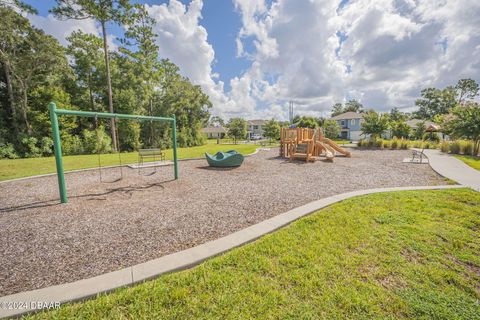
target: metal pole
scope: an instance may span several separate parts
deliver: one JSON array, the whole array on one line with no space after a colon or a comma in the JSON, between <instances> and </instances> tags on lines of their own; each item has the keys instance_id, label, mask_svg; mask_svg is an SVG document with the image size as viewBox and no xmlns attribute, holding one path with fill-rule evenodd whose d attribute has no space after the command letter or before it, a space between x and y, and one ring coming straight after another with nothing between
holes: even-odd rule
<instances>
[{"instance_id":1,"label":"metal pole","mask_svg":"<svg viewBox=\"0 0 480 320\"><path fill-rule=\"evenodd\" d=\"M50 116L54 146L57 174L60 195L61 203L67 203L68 201L64 173L62 157L62 153L60 136L59 129L58 118L56 112L56 105L52 101L49 105Z\"/></svg>"},{"instance_id":2,"label":"metal pole","mask_svg":"<svg viewBox=\"0 0 480 320\"><path fill-rule=\"evenodd\" d=\"M174 173L175 179L178 179L178 167L177 152L176 125L176 116L174 115L171 117L173 118L172 125L172 135L173 149L174 169Z\"/></svg>"}]
</instances>

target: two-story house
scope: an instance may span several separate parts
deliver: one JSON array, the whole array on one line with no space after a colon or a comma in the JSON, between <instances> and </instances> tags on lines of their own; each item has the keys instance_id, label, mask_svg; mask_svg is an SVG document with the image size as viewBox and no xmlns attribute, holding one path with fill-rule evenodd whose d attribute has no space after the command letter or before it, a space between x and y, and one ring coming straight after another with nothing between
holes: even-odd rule
<instances>
[{"instance_id":1,"label":"two-story house","mask_svg":"<svg viewBox=\"0 0 480 320\"><path fill-rule=\"evenodd\" d=\"M340 138L352 141L357 141L362 139L361 134L361 124L363 121L363 114L354 112L346 112L333 117L330 119L337 121L337 122L341 128Z\"/></svg>"},{"instance_id":2,"label":"two-story house","mask_svg":"<svg viewBox=\"0 0 480 320\"><path fill-rule=\"evenodd\" d=\"M251 136L254 135L258 135L262 137L263 137L264 132L264 128L267 121L265 120L247 120L247 137L249 140Z\"/></svg>"}]
</instances>

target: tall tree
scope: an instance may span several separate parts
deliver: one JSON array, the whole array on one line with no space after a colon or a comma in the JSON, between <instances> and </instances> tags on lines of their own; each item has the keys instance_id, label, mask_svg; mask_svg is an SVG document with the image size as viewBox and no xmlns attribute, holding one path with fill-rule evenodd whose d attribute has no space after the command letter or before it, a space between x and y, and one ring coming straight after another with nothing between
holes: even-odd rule
<instances>
[{"instance_id":1,"label":"tall tree","mask_svg":"<svg viewBox=\"0 0 480 320\"><path fill-rule=\"evenodd\" d=\"M298 127L306 128L310 128L314 129L319 125L314 117L303 116L301 117L300 117L299 121L295 123Z\"/></svg>"},{"instance_id":2,"label":"tall tree","mask_svg":"<svg viewBox=\"0 0 480 320\"><path fill-rule=\"evenodd\" d=\"M211 126L225 126L225 121L219 116L212 116L209 120L208 125Z\"/></svg>"},{"instance_id":3,"label":"tall tree","mask_svg":"<svg viewBox=\"0 0 480 320\"><path fill-rule=\"evenodd\" d=\"M244 119L240 118L231 118L228 123L227 125L228 129L228 136L234 139L234 143L236 144L238 139L243 139L246 137L247 133L247 123Z\"/></svg>"},{"instance_id":4,"label":"tall tree","mask_svg":"<svg viewBox=\"0 0 480 320\"><path fill-rule=\"evenodd\" d=\"M363 107L363 106L361 103L354 99L350 100L345 104L345 105L343 113L344 112L355 112L360 113L364 112Z\"/></svg>"},{"instance_id":5,"label":"tall tree","mask_svg":"<svg viewBox=\"0 0 480 320\"><path fill-rule=\"evenodd\" d=\"M453 87L448 87L442 90L434 88L427 88L422 90L420 99L416 100L415 104L420 108L415 113L416 117L422 119L426 119L431 120L437 115L447 114L451 108L452 108L457 104L456 95L456 89Z\"/></svg>"},{"instance_id":6,"label":"tall tree","mask_svg":"<svg viewBox=\"0 0 480 320\"><path fill-rule=\"evenodd\" d=\"M23 1L17 0L0 0L0 6L7 7L15 8L28 13L35 14L37 13L37 10L32 6L28 4Z\"/></svg>"},{"instance_id":7,"label":"tall tree","mask_svg":"<svg viewBox=\"0 0 480 320\"><path fill-rule=\"evenodd\" d=\"M403 112L402 112L397 108L395 107L391 109L389 115L391 121L404 121L407 119L407 115Z\"/></svg>"},{"instance_id":8,"label":"tall tree","mask_svg":"<svg viewBox=\"0 0 480 320\"><path fill-rule=\"evenodd\" d=\"M474 99L479 93L479 86L476 82L475 80L471 79L460 79L455 87L458 95L458 102L459 104L466 100L467 99Z\"/></svg>"},{"instance_id":9,"label":"tall tree","mask_svg":"<svg viewBox=\"0 0 480 320\"><path fill-rule=\"evenodd\" d=\"M457 138L464 138L473 140L474 144L474 155L478 155L480 151L480 105L475 102L468 102L464 105L460 105L451 110L451 114L447 117L443 125L446 132Z\"/></svg>"},{"instance_id":10,"label":"tall tree","mask_svg":"<svg viewBox=\"0 0 480 320\"><path fill-rule=\"evenodd\" d=\"M379 114L373 110L368 110L363 118L365 120L362 122L361 129L363 135L370 135L374 139L380 137L388 128L389 123L387 114Z\"/></svg>"},{"instance_id":11,"label":"tall tree","mask_svg":"<svg viewBox=\"0 0 480 320\"><path fill-rule=\"evenodd\" d=\"M72 59L73 64L72 67L76 75L76 88L79 92L79 96L77 100L77 105L83 105L86 101L90 106L90 111L97 111L97 97L100 91L100 82L104 79L101 74L105 69L105 65L103 60L102 45L102 40L98 37L92 34L86 34L80 31L74 31L67 39L70 43L67 49L67 52ZM85 92L88 98L84 101Z\"/></svg>"},{"instance_id":12,"label":"tall tree","mask_svg":"<svg viewBox=\"0 0 480 320\"><path fill-rule=\"evenodd\" d=\"M265 125L264 132L265 137L269 138L271 143L272 140L278 140L280 137L280 124L274 119L270 119L272 120L267 121Z\"/></svg>"},{"instance_id":13,"label":"tall tree","mask_svg":"<svg viewBox=\"0 0 480 320\"><path fill-rule=\"evenodd\" d=\"M325 120L322 127L325 135L328 138L332 139L336 139L340 136L341 128L339 124L338 124L336 120L328 119L326 120Z\"/></svg>"},{"instance_id":14,"label":"tall tree","mask_svg":"<svg viewBox=\"0 0 480 320\"><path fill-rule=\"evenodd\" d=\"M338 115L344 113L344 108L342 103L335 103L332 107L331 116L333 117Z\"/></svg>"},{"instance_id":15,"label":"tall tree","mask_svg":"<svg viewBox=\"0 0 480 320\"><path fill-rule=\"evenodd\" d=\"M113 98L110 71L109 55L108 48L106 26L109 22L121 24L127 23L131 18L131 5L129 0L55 0L57 5L50 11L57 17L63 19L73 19L77 20L92 19L96 20L100 25L102 30L105 64L106 68L107 90L109 109L110 112L114 113L113 102ZM114 151L118 149L116 141L115 119L111 118L111 132Z\"/></svg>"},{"instance_id":16,"label":"tall tree","mask_svg":"<svg viewBox=\"0 0 480 320\"><path fill-rule=\"evenodd\" d=\"M42 31L32 27L27 19L10 8L4 6L0 6L0 15L3 19L0 29L0 60L4 74L8 96L8 102L14 131L18 131L18 126L17 119L20 118L24 130L29 134L33 133L29 121L29 103L28 98L30 90L36 86L50 83L56 79L63 73L67 74L67 61L64 54L64 49L60 45L57 40Z\"/></svg>"}]
</instances>

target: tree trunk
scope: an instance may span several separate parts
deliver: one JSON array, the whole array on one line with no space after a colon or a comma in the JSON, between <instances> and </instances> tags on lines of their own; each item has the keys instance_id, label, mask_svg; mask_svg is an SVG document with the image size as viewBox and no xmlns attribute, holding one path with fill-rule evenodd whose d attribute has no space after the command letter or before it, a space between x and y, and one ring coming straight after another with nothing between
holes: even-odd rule
<instances>
[{"instance_id":1,"label":"tree trunk","mask_svg":"<svg viewBox=\"0 0 480 320\"><path fill-rule=\"evenodd\" d=\"M104 52L105 63L106 67L107 89L108 94L109 110L110 113L114 113L113 104L112 91L110 71L109 61L108 46L107 42L106 25L106 21L101 21L102 32L103 36ZM113 150L116 151L118 150L116 132L116 123L114 117L111 120L111 134L113 145Z\"/></svg>"},{"instance_id":2,"label":"tree trunk","mask_svg":"<svg viewBox=\"0 0 480 320\"><path fill-rule=\"evenodd\" d=\"M9 105L12 122L12 126L14 131L15 136L17 136L18 131L17 120L16 109L14 99L13 89L11 76L11 72L10 67L8 63L4 63L4 67L6 83L9 102Z\"/></svg>"},{"instance_id":3,"label":"tree trunk","mask_svg":"<svg viewBox=\"0 0 480 320\"><path fill-rule=\"evenodd\" d=\"M22 115L22 119L26 128L28 136L32 134L32 130L29 123L28 118L27 112L28 106L28 102L27 87L24 83L22 86L23 94L23 106L21 114Z\"/></svg>"}]
</instances>

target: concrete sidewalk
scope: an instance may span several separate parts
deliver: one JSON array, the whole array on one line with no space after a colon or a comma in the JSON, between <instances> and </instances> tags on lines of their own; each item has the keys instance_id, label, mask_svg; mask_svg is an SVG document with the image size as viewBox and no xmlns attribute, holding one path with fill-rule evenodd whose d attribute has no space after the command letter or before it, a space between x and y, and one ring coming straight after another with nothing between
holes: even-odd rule
<instances>
[{"instance_id":1,"label":"concrete sidewalk","mask_svg":"<svg viewBox=\"0 0 480 320\"><path fill-rule=\"evenodd\" d=\"M455 181L462 185L469 187L480 192L480 171L472 168L453 156L434 149L425 149L424 154L429 158L429 163L433 170L445 177Z\"/></svg>"}]
</instances>

